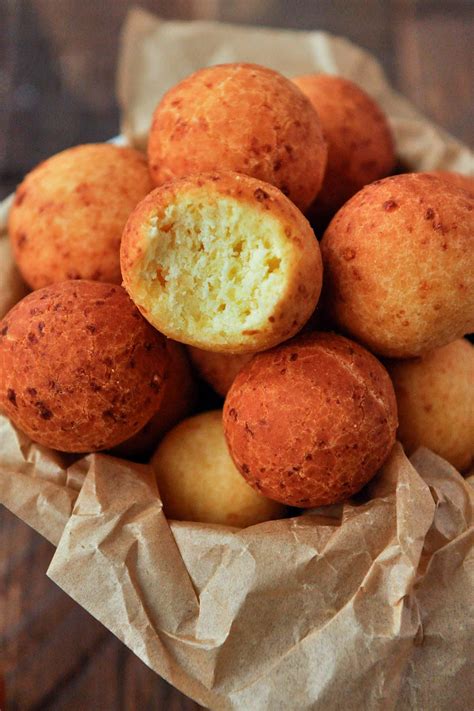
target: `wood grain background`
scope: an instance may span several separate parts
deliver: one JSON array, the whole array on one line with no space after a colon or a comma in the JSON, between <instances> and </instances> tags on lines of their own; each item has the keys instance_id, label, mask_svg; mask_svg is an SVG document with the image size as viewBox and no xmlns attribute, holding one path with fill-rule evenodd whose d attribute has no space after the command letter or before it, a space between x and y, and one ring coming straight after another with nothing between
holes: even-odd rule
<instances>
[{"instance_id":1,"label":"wood grain background","mask_svg":"<svg viewBox=\"0 0 474 711\"><path fill-rule=\"evenodd\" d=\"M471 146L474 142L474 93L473 72L474 2L470 0L226 0L150 0L132 3L122 0L0 0L0 197L9 194L29 169L42 159L66 147L82 142L105 140L118 133L119 117L113 89L120 29L130 5L139 5L167 18L205 18L282 27L326 30L349 38L378 56L394 85L430 117ZM6 682L6 703L0 701L0 708L10 711L190 711L199 707L154 674L107 631L44 576L53 552L50 545L3 508L0 512L0 673Z\"/></svg>"}]
</instances>

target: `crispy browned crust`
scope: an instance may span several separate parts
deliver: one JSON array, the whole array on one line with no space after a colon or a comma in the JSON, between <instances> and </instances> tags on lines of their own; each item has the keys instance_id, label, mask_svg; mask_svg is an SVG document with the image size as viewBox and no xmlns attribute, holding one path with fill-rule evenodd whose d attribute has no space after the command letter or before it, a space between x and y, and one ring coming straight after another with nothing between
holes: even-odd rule
<instances>
[{"instance_id":1,"label":"crispy browned crust","mask_svg":"<svg viewBox=\"0 0 474 711\"><path fill-rule=\"evenodd\" d=\"M334 316L340 327L378 354L393 357L407 357L416 356L456 339L474 330L474 200L466 192L428 174L405 174L388 178L367 186L342 207L328 227L321 243L325 274L325 303L330 304Z\"/></svg>"},{"instance_id":2,"label":"crispy browned crust","mask_svg":"<svg viewBox=\"0 0 474 711\"><path fill-rule=\"evenodd\" d=\"M136 205L153 187L144 155L133 149L106 144L92 144L74 147L58 154L45 161L28 174L17 190L15 200L9 215L9 233L16 261L24 278L33 289L67 279L89 279L119 284L121 280L119 259L120 239L127 218Z\"/></svg>"},{"instance_id":3,"label":"crispy browned crust","mask_svg":"<svg viewBox=\"0 0 474 711\"><path fill-rule=\"evenodd\" d=\"M322 285L322 265L319 246L309 223L301 212L279 189L248 176L229 172L217 172L187 177L164 185L150 193L137 207L129 218L123 234L121 248L121 266L124 286L143 315L159 330L175 340L200 348L230 353L254 352L268 348L289 338L299 331L312 314L317 303ZM179 194L192 194L198 188L208 190L210 200L228 196L257 210L268 211L281 222L288 241L292 245L293 257L287 277L286 289L274 313L269 316L268 322L262 330L250 333L242 332L239 342L215 344L191 339L186 333L172 329L159 315L151 316L151 304L140 302L137 293L137 286L140 282L140 267L146 254L146 234L144 228L149 222L152 214L162 216L167 206L175 200Z\"/></svg>"},{"instance_id":4,"label":"crispy browned crust","mask_svg":"<svg viewBox=\"0 0 474 711\"><path fill-rule=\"evenodd\" d=\"M159 407L167 362L165 339L144 320L120 286L80 280L62 282L31 293L16 305L0 323L0 407L22 431L41 444L60 450L77 452L98 450L115 445L139 430Z\"/></svg>"},{"instance_id":5,"label":"crispy browned crust","mask_svg":"<svg viewBox=\"0 0 474 711\"><path fill-rule=\"evenodd\" d=\"M256 356L237 376L227 396L224 408L224 427L229 449L236 465L248 482L264 495L287 504L304 508L342 501L358 491L375 473L387 457L394 443L397 424L396 403L392 385L387 373L377 359L360 346L338 335L317 333L297 337L288 343Z\"/></svg>"},{"instance_id":6,"label":"crispy browned crust","mask_svg":"<svg viewBox=\"0 0 474 711\"><path fill-rule=\"evenodd\" d=\"M312 212L320 216L331 216L351 197L366 184L389 175L393 170L395 163L394 141L385 115L373 99L354 83L341 77L322 74L312 74L298 77L292 80L310 100L319 116L323 133L328 145L328 160L323 185L312 207Z\"/></svg>"},{"instance_id":7,"label":"crispy browned crust","mask_svg":"<svg viewBox=\"0 0 474 711\"><path fill-rule=\"evenodd\" d=\"M474 197L474 176L470 176L455 172L445 171L440 170L438 171L430 171L429 174L446 181L453 186L467 191L471 197Z\"/></svg>"},{"instance_id":8,"label":"crispy browned crust","mask_svg":"<svg viewBox=\"0 0 474 711\"><path fill-rule=\"evenodd\" d=\"M169 356L167 376L164 383L163 398L157 411L139 432L114 448L113 453L118 456L134 459L147 459L153 452L164 435L173 427L191 412L196 401L197 395L197 388L185 349L182 345L167 338L166 345Z\"/></svg>"},{"instance_id":9,"label":"crispy browned crust","mask_svg":"<svg viewBox=\"0 0 474 711\"><path fill-rule=\"evenodd\" d=\"M277 72L255 64L235 63L201 69L188 77L169 91L156 108L149 136L148 151L151 174L156 185L191 174L219 170L230 170L253 176L278 187L302 210L308 207L321 187L327 158L327 150L318 117L310 102L294 84Z\"/></svg>"}]
</instances>

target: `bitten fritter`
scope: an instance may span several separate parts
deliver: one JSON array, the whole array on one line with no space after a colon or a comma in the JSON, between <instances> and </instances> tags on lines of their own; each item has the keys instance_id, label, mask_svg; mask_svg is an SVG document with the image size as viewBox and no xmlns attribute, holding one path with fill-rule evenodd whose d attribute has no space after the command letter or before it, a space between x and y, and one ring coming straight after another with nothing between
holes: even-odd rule
<instances>
[{"instance_id":1,"label":"bitten fritter","mask_svg":"<svg viewBox=\"0 0 474 711\"><path fill-rule=\"evenodd\" d=\"M148 320L169 338L206 350L231 353L249 353L264 350L293 336L312 315L318 300L323 279L319 245L306 218L277 188L250 177L234 173L213 173L188 177L156 189L141 202L129 219L122 238L121 262L124 285L133 301Z\"/></svg>"}]
</instances>

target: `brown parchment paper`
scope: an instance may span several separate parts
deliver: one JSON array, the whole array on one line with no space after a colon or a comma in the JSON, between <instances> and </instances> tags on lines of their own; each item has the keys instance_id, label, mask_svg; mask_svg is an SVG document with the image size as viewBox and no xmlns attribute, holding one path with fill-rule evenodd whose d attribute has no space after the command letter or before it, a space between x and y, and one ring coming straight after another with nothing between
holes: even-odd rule
<instances>
[{"instance_id":1,"label":"brown parchment paper","mask_svg":"<svg viewBox=\"0 0 474 711\"><path fill-rule=\"evenodd\" d=\"M473 488L449 464L425 449L407 460L399 444L368 490L368 501L320 509L298 517L239 530L218 526L166 521L150 468L101 454L74 459L35 445L0 415L0 501L58 547L47 574L158 673L207 708L227 710L325 709L467 711L474 697L474 617ZM118 84L123 113L123 130L128 141L143 148L152 110L163 91L191 71L205 64L236 60L259 61L290 75L311 71L337 72L355 80L384 105L396 134L398 154L412 169L444 168L473 173L473 158L469 150L423 118L387 85L379 66L369 55L344 40L321 33L303 33L224 26L213 23L169 23L135 10L125 26ZM25 288L8 257L8 282L0 275L0 306L16 302ZM8 204L0 205L0 250L4 239Z\"/></svg>"}]
</instances>

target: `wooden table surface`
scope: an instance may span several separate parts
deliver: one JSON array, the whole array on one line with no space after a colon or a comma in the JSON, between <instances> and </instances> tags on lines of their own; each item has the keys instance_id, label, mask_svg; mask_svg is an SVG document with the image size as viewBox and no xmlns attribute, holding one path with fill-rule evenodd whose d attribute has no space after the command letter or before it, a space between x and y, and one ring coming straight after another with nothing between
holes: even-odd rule
<instances>
[{"instance_id":1,"label":"wooden table surface","mask_svg":"<svg viewBox=\"0 0 474 711\"><path fill-rule=\"evenodd\" d=\"M114 78L120 28L129 6L138 4L167 18L201 18L284 27L325 30L348 37L378 56L394 85L429 116L466 143L474 144L474 103L473 64L474 4L471 0L295 0L242 0L238 2L211 0L144 1L131 3L124 0L0 0L0 197L12 191L25 172L42 159L66 147L83 142L104 140L118 133L119 118L114 92ZM0 510L0 673L5 679L7 700L1 711L124 711L189 710L200 708L154 674L124 646L45 577L45 573L54 548L6 510Z\"/></svg>"}]
</instances>

